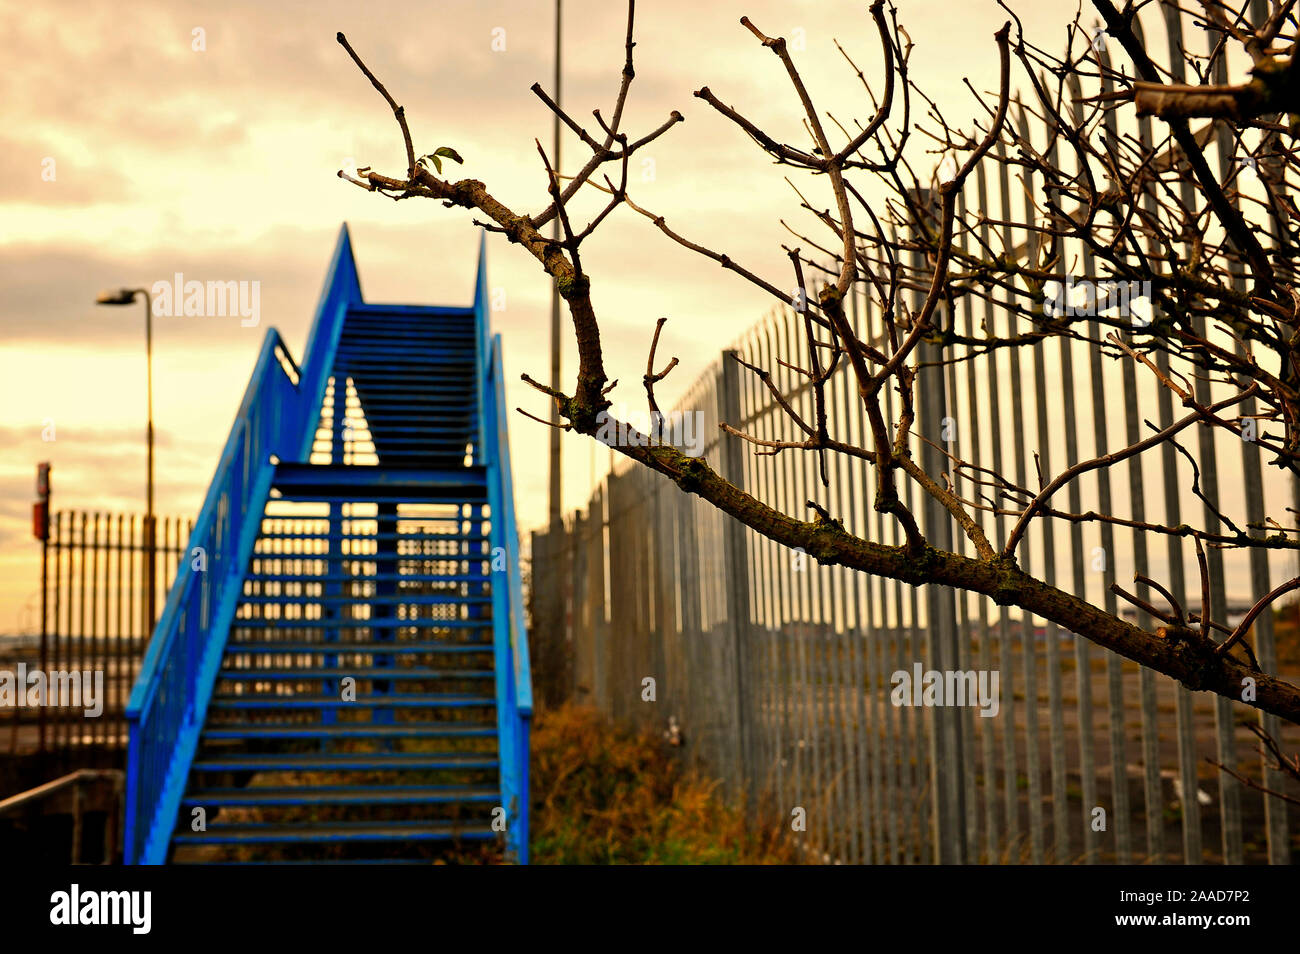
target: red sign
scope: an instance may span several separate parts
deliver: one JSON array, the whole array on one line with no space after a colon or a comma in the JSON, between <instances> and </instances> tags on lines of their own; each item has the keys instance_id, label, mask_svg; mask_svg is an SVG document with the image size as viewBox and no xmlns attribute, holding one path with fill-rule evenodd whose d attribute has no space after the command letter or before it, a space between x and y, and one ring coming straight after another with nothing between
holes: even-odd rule
<instances>
[{"instance_id":1,"label":"red sign","mask_svg":"<svg viewBox=\"0 0 1300 954\"><path fill-rule=\"evenodd\" d=\"M48 503L43 500L33 504L33 520L32 529L36 540L44 541L48 539L49 522L48 517Z\"/></svg>"}]
</instances>

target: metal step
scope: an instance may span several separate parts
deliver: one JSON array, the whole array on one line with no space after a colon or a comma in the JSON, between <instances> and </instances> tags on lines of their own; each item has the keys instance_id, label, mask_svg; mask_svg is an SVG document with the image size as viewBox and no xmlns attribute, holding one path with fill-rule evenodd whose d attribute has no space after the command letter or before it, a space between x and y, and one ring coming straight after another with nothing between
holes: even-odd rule
<instances>
[{"instance_id":1,"label":"metal step","mask_svg":"<svg viewBox=\"0 0 1300 954\"><path fill-rule=\"evenodd\" d=\"M479 467L464 467L457 469L402 468L367 465L353 465L280 463L276 465L273 486L284 498L299 501L348 502L405 501L433 503L441 502L460 503L486 500L485 468Z\"/></svg>"},{"instance_id":2,"label":"metal step","mask_svg":"<svg viewBox=\"0 0 1300 954\"><path fill-rule=\"evenodd\" d=\"M358 753L302 752L290 753L229 754L201 756L194 761L191 767L194 772L358 771L463 770L489 771L499 768L496 753L457 752L445 753L407 752L391 753Z\"/></svg>"},{"instance_id":3,"label":"metal step","mask_svg":"<svg viewBox=\"0 0 1300 954\"><path fill-rule=\"evenodd\" d=\"M409 822L389 821L385 822L344 822L247 825L211 825L203 833L180 829L173 836L173 842L178 846L201 844L269 844L403 841L412 842L471 840L489 840L499 837L487 821L469 824L446 821L427 821Z\"/></svg>"},{"instance_id":4,"label":"metal step","mask_svg":"<svg viewBox=\"0 0 1300 954\"><path fill-rule=\"evenodd\" d=\"M349 677L359 680L412 680L431 681L442 679L457 680L480 679L492 679L495 675L493 670L440 669L428 667L377 667L355 668L340 666L336 668L296 668L292 667L256 668L223 668L218 675L219 680L245 682L249 681L294 680L333 680Z\"/></svg>"},{"instance_id":5,"label":"metal step","mask_svg":"<svg viewBox=\"0 0 1300 954\"><path fill-rule=\"evenodd\" d=\"M500 803L500 792L495 786L343 786L303 787L258 787L209 789L187 794L181 802L185 807L314 806L336 805L379 806L422 804Z\"/></svg>"},{"instance_id":6,"label":"metal step","mask_svg":"<svg viewBox=\"0 0 1300 954\"><path fill-rule=\"evenodd\" d=\"M258 540L306 540L361 541L382 540L415 541L486 542L489 538L485 535L466 535L449 533L388 532L364 533L322 532L262 532ZM472 522L470 517L455 514L401 518L415 522ZM276 554L286 559L329 558L330 554L290 554ZM361 517L344 517L343 520L378 522L375 516ZM355 555L334 555L338 558L361 559ZM292 519L271 516L263 520ZM328 518L310 517L304 520L323 520Z\"/></svg>"},{"instance_id":7,"label":"metal step","mask_svg":"<svg viewBox=\"0 0 1300 954\"><path fill-rule=\"evenodd\" d=\"M229 641L225 649L226 654L243 653L269 653L291 655L345 655L349 654L368 655L414 654L425 653L466 654L490 653L494 650L491 642L469 643L419 642L413 641L373 642L349 642L345 641L325 642L241 642Z\"/></svg>"},{"instance_id":8,"label":"metal step","mask_svg":"<svg viewBox=\"0 0 1300 954\"><path fill-rule=\"evenodd\" d=\"M495 724L446 722L431 722L382 724L365 722L361 723L266 723L234 725L214 725L203 729L201 736L204 740L248 739L253 740L286 739L380 739L403 738L482 738L495 737L497 730Z\"/></svg>"},{"instance_id":9,"label":"metal step","mask_svg":"<svg viewBox=\"0 0 1300 954\"><path fill-rule=\"evenodd\" d=\"M314 584L337 583L376 583L381 582L414 583L445 583L450 584L473 583L481 584L490 581L490 577L483 574L411 574L389 573L363 574L330 574L318 575L304 574L262 573L246 573L245 582L272 582ZM349 555L313 556L298 559L320 559L374 562L413 558L408 556L374 555L367 561L362 557ZM486 562L491 556L485 553L481 556Z\"/></svg>"},{"instance_id":10,"label":"metal step","mask_svg":"<svg viewBox=\"0 0 1300 954\"><path fill-rule=\"evenodd\" d=\"M436 694L411 694L359 695L352 702L333 696L281 695L257 693L234 695L221 694L212 696L210 709L256 709L358 708L470 708L495 706L495 696Z\"/></svg>"},{"instance_id":11,"label":"metal step","mask_svg":"<svg viewBox=\"0 0 1300 954\"><path fill-rule=\"evenodd\" d=\"M237 618L231 622L231 629L291 630L296 629L325 629L329 630L352 629L416 629L421 630L444 629L467 630L492 628L491 619L452 619L448 620L426 619L404 619L393 617L383 617L371 619L302 619L274 620L251 618Z\"/></svg>"},{"instance_id":12,"label":"metal step","mask_svg":"<svg viewBox=\"0 0 1300 954\"><path fill-rule=\"evenodd\" d=\"M344 594L322 595L242 595L239 602L249 605L283 605L348 603L434 606L457 605L483 605L491 603L491 596L454 594L406 594L396 593L366 596ZM488 578L484 576L481 581L486 582Z\"/></svg>"}]
</instances>

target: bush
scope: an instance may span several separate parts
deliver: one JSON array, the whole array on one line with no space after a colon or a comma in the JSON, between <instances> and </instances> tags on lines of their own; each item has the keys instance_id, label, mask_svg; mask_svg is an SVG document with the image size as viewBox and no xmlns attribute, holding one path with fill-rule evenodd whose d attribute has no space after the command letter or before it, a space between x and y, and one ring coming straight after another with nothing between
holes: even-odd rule
<instances>
[{"instance_id":1,"label":"bush","mask_svg":"<svg viewBox=\"0 0 1300 954\"><path fill-rule=\"evenodd\" d=\"M716 783L685 767L655 734L618 727L592 708L566 705L538 714L533 730L531 750L531 861L536 864L793 864L797 859L795 846L778 826L751 826L741 809L723 802Z\"/></svg>"},{"instance_id":2,"label":"bush","mask_svg":"<svg viewBox=\"0 0 1300 954\"><path fill-rule=\"evenodd\" d=\"M1290 601L1275 611L1275 645L1279 663L1283 665L1300 665L1300 602Z\"/></svg>"}]
</instances>

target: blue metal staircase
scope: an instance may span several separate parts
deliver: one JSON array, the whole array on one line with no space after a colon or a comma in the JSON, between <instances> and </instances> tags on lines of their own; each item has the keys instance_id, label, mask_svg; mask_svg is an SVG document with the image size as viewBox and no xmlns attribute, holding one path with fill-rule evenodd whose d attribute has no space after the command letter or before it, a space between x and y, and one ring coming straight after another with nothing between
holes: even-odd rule
<instances>
[{"instance_id":1,"label":"blue metal staircase","mask_svg":"<svg viewBox=\"0 0 1300 954\"><path fill-rule=\"evenodd\" d=\"M427 861L445 846L500 845L506 860L527 863L528 735L531 693L503 391L500 336L489 335L482 239L474 304L459 308L367 304L362 299L346 225L341 232L300 369L273 328L263 348L130 699L125 858L128 863L290 861Z\"/></svg>"}]
</instances>

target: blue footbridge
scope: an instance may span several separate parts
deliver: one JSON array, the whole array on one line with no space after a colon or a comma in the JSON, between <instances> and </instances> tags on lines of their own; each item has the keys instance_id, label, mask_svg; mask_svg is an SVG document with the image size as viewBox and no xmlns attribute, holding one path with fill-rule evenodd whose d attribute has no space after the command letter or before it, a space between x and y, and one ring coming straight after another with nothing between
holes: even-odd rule
<instances>
[{"instance_id":1,"label":"blue footbridge","mask_svg":"<svg viewBox=\"0 0 1300 954\"><path fill-rule=\"evenodd\" d=\"M449 852L517 863L528 862L528 755L532 697L503 387L501 336L491 334L482 237L473 304L458 306L385 305L363 300L347 226L342 227L304 352L297 363L274 327L268 331L128 704L129 743L123 852L127 863L427 863Z\"/></svg>"}]
</instances>

